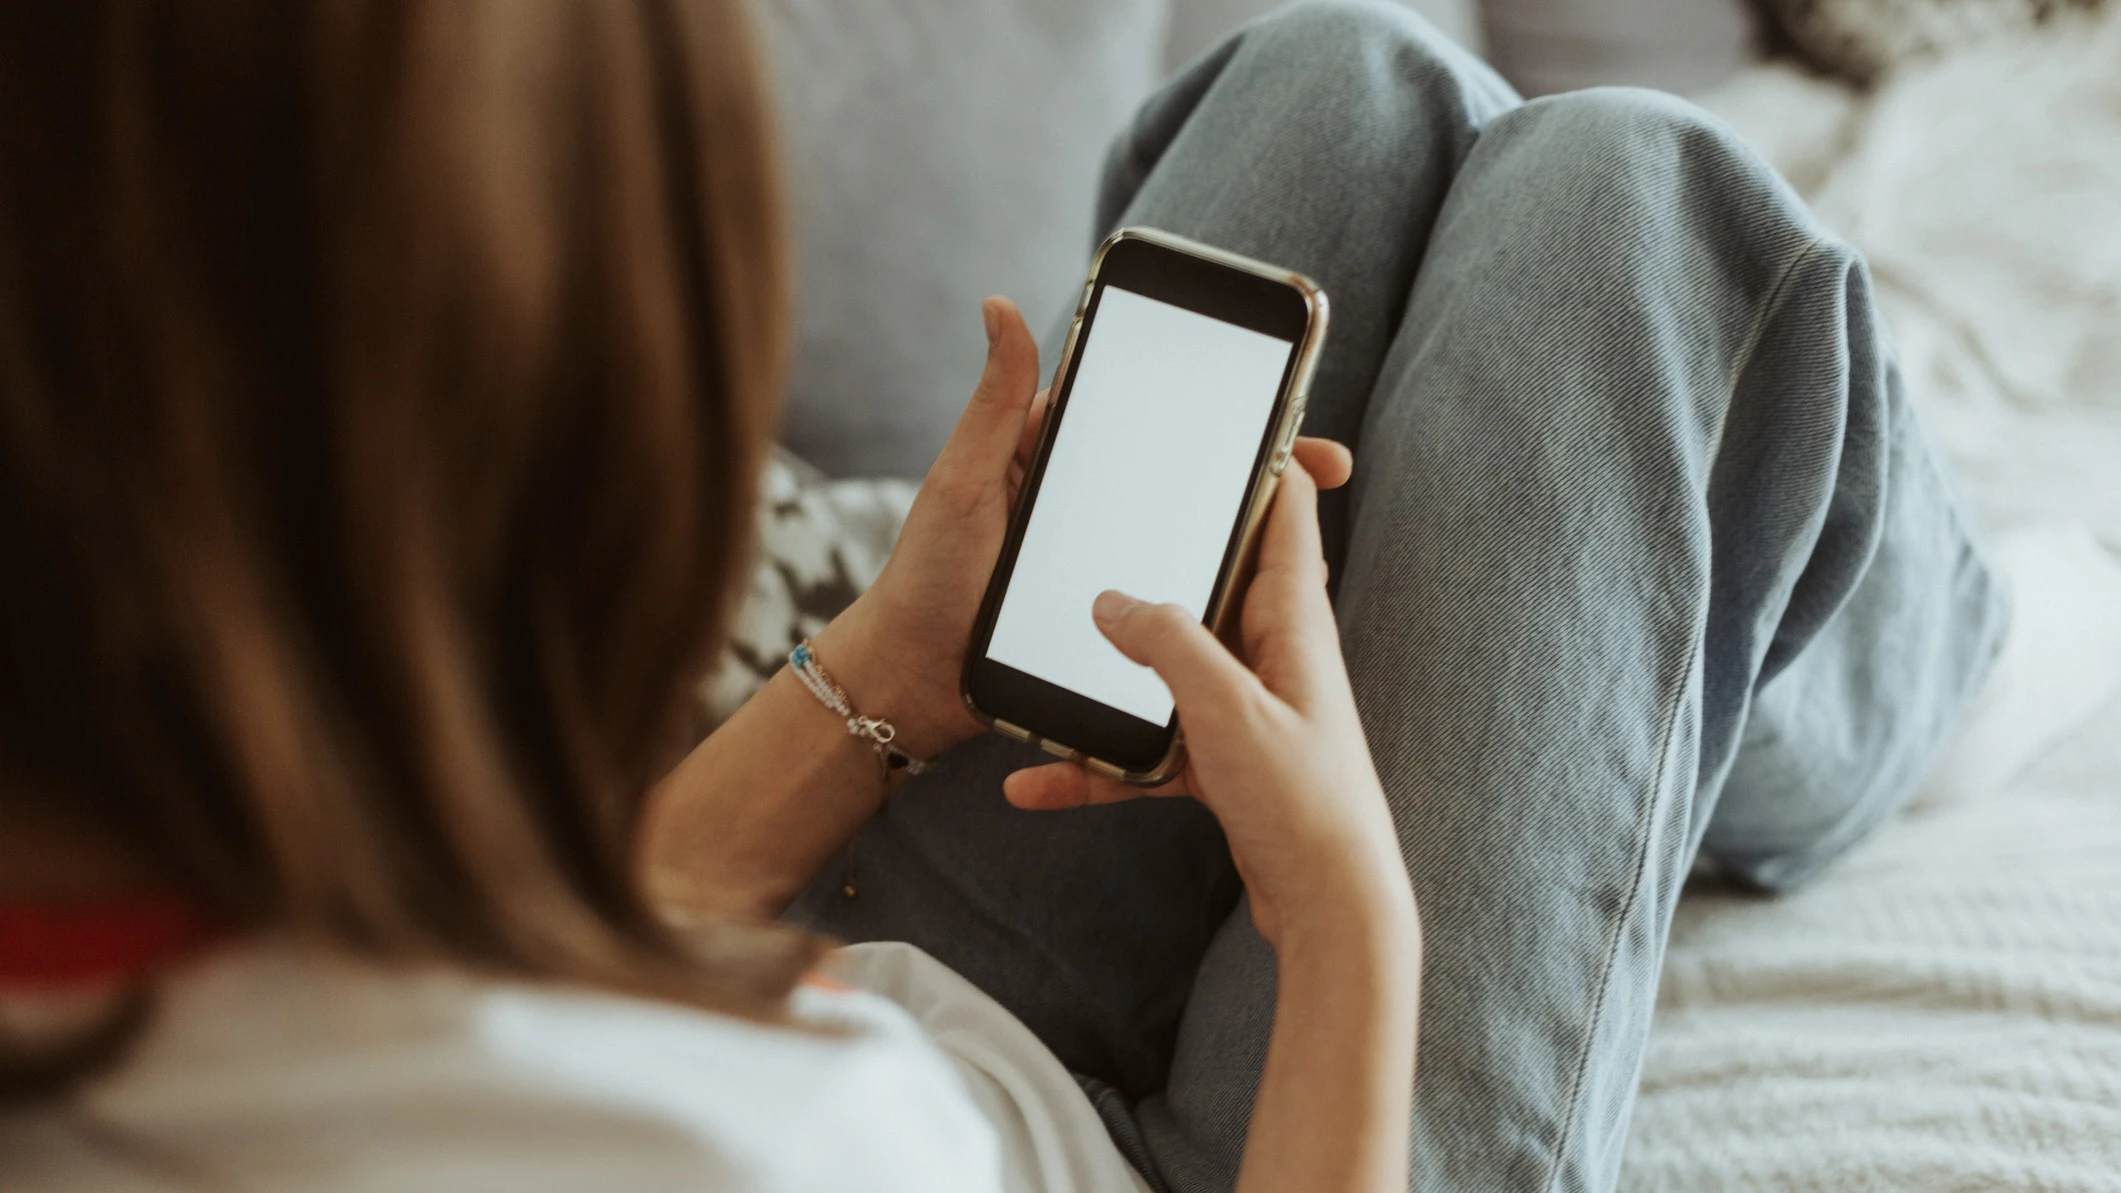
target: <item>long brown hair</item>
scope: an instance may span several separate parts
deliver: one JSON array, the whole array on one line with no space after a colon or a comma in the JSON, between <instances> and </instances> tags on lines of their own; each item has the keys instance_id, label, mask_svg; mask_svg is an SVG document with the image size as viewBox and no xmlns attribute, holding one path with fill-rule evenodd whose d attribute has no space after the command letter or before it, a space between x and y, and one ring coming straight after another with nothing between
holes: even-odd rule
<instances>
[{"instance_id":1,"label":"long brown hair","mask_svg":"<svg viewBox=\"0 0 2121 1193\"><path fill-rule=\"evenodd\" d=\"M740 0L72 0L0 6L0 567L0 764L23 781L10 798L56 801L228 921L285 926L381 957L432 960L677 996L745 1015L772 1016L816 945L766 924L712 929L700 953L673 940L643 900L631 862L638 809L729 603L783 367L787 302L781 205L762 80Z\"/></svg>"}]
</instances>

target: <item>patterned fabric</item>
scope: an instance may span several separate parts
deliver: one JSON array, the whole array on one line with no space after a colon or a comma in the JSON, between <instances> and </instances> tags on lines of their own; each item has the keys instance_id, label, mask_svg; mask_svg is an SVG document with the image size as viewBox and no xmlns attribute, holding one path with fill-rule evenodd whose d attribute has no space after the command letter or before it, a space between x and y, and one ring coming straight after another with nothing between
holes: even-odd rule
<instances>
[{"instance_id":1,"label":"patterned fabric","mask_svg":"<svg viewBox=\"0 0 2121 1193\"><path fill-rule=\"evenodd\" d=\"M1902 65L2047 24L2062 12L2100 8L2108 0L1756 0L1764 16L1801 60L1825 73L1866 86Z\"/></svg>"},{"instance_id":2,"label":"patterned fabric","mask_svg":"<svg viewBox=\"0 0 2121 1193\"><path fill-rule=\"evenodd\" d=\"M724 720L784 663L791 649L821 629L875 579L886 560L918 486L896 479L831 479L784 449L776 449L766 465L757 513L757 543L748 588L731 625L718 664L696 689L708 729Z\"/></svg>"}]
</instances>

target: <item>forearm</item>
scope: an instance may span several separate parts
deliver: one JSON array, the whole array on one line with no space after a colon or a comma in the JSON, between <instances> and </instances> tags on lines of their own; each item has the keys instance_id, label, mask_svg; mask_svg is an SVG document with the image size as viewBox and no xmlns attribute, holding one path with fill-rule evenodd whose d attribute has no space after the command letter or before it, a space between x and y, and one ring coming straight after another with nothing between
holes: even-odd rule
<instances>
[{"instance_id":1,"label":"forearm","mask_svg":"<svg viewBox=\"0 0 2121 1193\"><path fill-rule=\"evenodd\" d=\"M639 848L646 888L657 904L673 914L768 918L778 915L878 807L889 792L885 771L870 745L848 734L843 719L823 706L785 666L722 727L700 744L652 793ZM846 689L857 710L889 716L900 697L888 675L878 674L859 630L842 619L818 635L818 655Z\"/></svg>"},{"instance_id":2,"label":"forearm","mask_svg":"<svg viewBox=\"0 0 2121 1193\"><path fill-rule=\"evenodd\" d=\"M1241 1193L1294 1190L1328 1193L1400 1193L1407 1188L1407 1152L1419 1000L1420 938L1413 901L1394 892L1335 922L1308 929L1286 924L1281 932L1275 1024L1252 1118L1238 1186Z\"/></svg>"}]
</instances>

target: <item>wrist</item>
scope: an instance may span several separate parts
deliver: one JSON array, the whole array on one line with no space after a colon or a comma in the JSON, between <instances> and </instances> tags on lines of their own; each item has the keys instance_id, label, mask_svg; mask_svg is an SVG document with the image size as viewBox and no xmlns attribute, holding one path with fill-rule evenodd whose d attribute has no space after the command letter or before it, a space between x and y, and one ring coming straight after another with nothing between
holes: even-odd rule
<instances>
[{"instance_id":1,"label":"wrist","mask_svg":"<svg viewBox=\"0 0 2121 1193\"><path fill-rule=\"evenodd\" d=\"M857 713L889 721L896 733L894 746L914 758L930 758L978 731L978 726L963 709L953 682L947 692L936 692L937 683L922 665L923 660L902 657L890 647L890 637L865 599L859 599L812 639L819 663L836 678Z\"/></svg>"},{"instance_id":2,"label":"wrist","mask_svg":"<svg viewBox=\"0 0 2121 1193\"><path fill-rule=\"evenodd\" d=\"M1396 869L1390 874L1345 873L1338 881L1305 892L1305 897L1277 907L1280 922L1276 945L1280 966L1299 969L1366 957L1418 969L1422 948L1419 912L1403 870Z\"/></svg>"}]
</instances>

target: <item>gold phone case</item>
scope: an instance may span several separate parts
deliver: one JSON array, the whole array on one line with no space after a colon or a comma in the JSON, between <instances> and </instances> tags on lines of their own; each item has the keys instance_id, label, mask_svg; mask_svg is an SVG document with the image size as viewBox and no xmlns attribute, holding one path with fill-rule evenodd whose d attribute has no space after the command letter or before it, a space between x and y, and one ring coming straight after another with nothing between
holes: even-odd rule
<instances>
[{"instance_id":1,"label":"gold phone case","mask_svg":"<svg viewBox=\"0 0 2121 1193\"><path fill-rule=\"evenodd\" d=\"M1209 599L1204 621L1218 637L1228 641L1240 603L1237 599L1250 579L1263 523L1298 434L1328 322L1328 303L1323 289L1302 274L1155 229L1134 226L1113 232L1095 253L1050 384L1057 387L1066 376L1076 351L1082 323L1102 265L1113 245L1132 239L1204 259L1290 286L1302 296L1308 315L1288 385L1278 394L1273 416L1277 436L1275 449L1266 455L1250 477L1242 514L1236 561ZM1173 735L1171 746L1156 766L1146 771L1133 771L989 714L974 701L968 682L961 682L961 696L970 713L984 725L1103 775L1135 785L1156 786L1174 779L1186 763L1183 723ZM1042 459L1050 449L1057 424L1043 427L1036 458ZM1020 529L1013 524L1027 513L1022 507L1012 511L1012 534Z\"/></svg>"}]
</instances>

